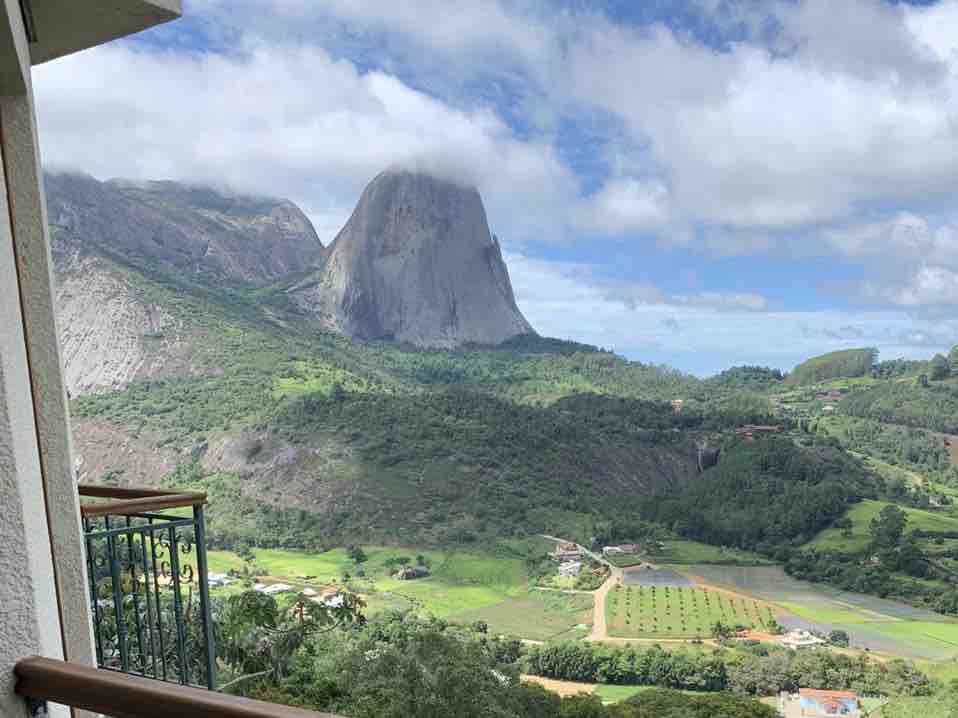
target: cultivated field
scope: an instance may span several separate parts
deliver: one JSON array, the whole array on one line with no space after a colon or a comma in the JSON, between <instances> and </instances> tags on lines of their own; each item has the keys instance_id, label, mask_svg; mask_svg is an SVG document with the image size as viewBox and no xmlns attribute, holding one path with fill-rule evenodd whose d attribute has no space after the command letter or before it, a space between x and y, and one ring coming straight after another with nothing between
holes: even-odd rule
<instances>
[{"instance_id":1,"label":"cultivated field","mask_svg":"<svg viewBox=\"0 0 958 718\"><path fill-rule=\"evenodd\" d=\"M757 597L782 608L789 613L777 613L776 620L789 627L800 627L826 632L835 629L847 630L853 646L910 658L940 661L958 656L958 621L928 610L881 598L841 591L823 585L807 583L791 578L779 567L744 567L703 565L682 567L710 585L724 586Z\"/></svg>"},{"instance_id":2,"label":"cultivated field","mask_svg":"<svg viewBox=\"0 0 958 718\"><path fill-rule=\"evenodd\" d=\"M454 614L452 618L457 621L466 622L483 621L487 623L491 633L514 635L533 640L577 639L589 634L593 618L593 599L591 595L536 591L531 591L527 595L507 600L497 604Z\"/></svg>"},{"instance_id":3,"label":"cultivated field","mask_svg":"<svg viewBox=\"0 0 958 718\"><path fill-rule=\"evenodd\" d=\"M616 586L606 598L606 613L609 635L614 637L651 638L709 638L716 621L731 626L739 625L764 631L773 616L768 606L755 600L744 599L708 589L659 586Z\"/></svg>"}]
</instances>

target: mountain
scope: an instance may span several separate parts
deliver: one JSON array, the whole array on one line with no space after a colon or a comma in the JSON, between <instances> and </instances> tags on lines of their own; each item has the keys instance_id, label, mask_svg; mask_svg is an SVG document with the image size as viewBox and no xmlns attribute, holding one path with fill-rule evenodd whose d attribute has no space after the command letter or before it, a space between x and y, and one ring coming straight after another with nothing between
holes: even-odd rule
<instances>
[{"instance_id":1,"label":"mountain","mask_svg":"<svg viewBox=\"0 0 958 718\"><path fill-rule=\"evenodd\" d=\"M76 173L45 174L49 222L53 233L53 248L63 264L73 254L100 254L123 262L135 263L166 271L204 276L208 281L263 284L292 272L303 270L323 256L324 248L307 217L290 201L240 195L214 189L171 182L133 182L118 180L104 182Z\"/></svg>"},{"instance_id":2,"label":"mountain","mask_svg":"<svg viewBox=\"0 0 958 718\"><path fill-rule=\"evenodd\" d=\"M58 315L73 421L78 479L128 486L197 485L211 493L211 538L223 545L234 540L307 544L339 538L444 542L583 526L604 510L623 511L647 495L672 490L697 477L696 437L672 430L690 420L674 414L666 400L692 396L701 383L677 372L630 361L592 347L538 337L518 310L498 243L490 234L479 192L438 178L388 171L369 184L350 220L330 247L323 247L305 216L289 202L167 182L103 182L78 174L49 174L46 179L58 294ZM588 392L596 401L574 401Z\"/></svg>"},{"instance_id":3,"label":"mountain","mask_svg":"<svg viewBox=\"0 0 958 718\"><path fill-rule=\"evenodd\" d=\"M170 182L101 181L80 173L45 173L47 203L57 280L58 321L68 390L72 393L123 387L133 380L194 373L194 346L201 339L176 318L168 305L145 291L141 275L175 277L181 282L198 282L201 287L236 286L260 286L317 263L325 251L307 217L290 201L251 197Z\"/></svg>"},{"instance_id":4,"label":"mountain","mask_svg":"<svg viewBox=\"0 0 958 718\"><path fill-rule=\"evenodd\" d=\"M334 241L322 270L291 290L295 302L318 315L325 326L362 339L389 338L421 346L450 347L469 343L493 345L520 334L530 334L534 331L518 309L498 241L490 233L482 200L477 189L427 175L403 171L388 171L378 175L366 188L349 220Z\"/></svg>"}]
</instances>

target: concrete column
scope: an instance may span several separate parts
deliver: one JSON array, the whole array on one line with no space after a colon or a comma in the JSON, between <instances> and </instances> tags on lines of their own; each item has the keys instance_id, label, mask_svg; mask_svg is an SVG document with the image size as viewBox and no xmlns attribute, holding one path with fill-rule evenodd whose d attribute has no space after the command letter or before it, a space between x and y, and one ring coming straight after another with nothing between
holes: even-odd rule
<instances>
[{"instance_id":1,"label":"concrete column","mask_svg":"<svg viewBox=\"0 0 958 718\"><path fill-rule=\"evenodd\" d=\"M10 223L20 286L21 309L24 319L24 333L45 495L44 509L48 517L66 659L72 662L94 665L93 643L85 561L78 498L73 473L71 436L56 322L53 285L53 270L31 89L28 82L26 95L0 97L0 148L2 152Z\"/></svg>"},{"instance_id":2,"label":"concrete column","mask_svg":"<svg viewBox=\"0 0 958 718\"><path fill-rule=\"evenodd\" d=\"M13 691L13 666L21 657L36 654L63 659L63 652L51 547L45 505L45 498L19 293L20 289L16 268L6 195L6 185L0 173L0 352L0 576L4 577L0 583L0 716L26 716L26 705Z\"/></svg>"},{"instance_id":3,"label":"concrete column","mask_svg":"<svg viewBox=\"0 0 958 718\"><path fill-rule=\"evenodd\" d=\"M78 499L73 479L70 435L55 319L52 268L30 77L29 53L18 0L0 0L0 219L0 479L0 716L24 716L25 702L13 694L13 666L20 658L35 654L93 665L92 637ZM51 715L69 715L70 711L61 706L50 706Z\"/></svg>"}]
</instances>

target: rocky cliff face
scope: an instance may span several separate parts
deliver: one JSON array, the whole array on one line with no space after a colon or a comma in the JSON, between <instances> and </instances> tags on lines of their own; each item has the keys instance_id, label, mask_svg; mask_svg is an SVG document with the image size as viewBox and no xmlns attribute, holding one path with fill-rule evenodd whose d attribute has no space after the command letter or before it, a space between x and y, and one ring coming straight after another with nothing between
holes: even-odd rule
<instances>
[{"instance_id":1,"label":"rocky cliff face","mask_svg":"<svg viewBox=\"0 0 958 718\"><path fill-rule=\"evenodd\" d=\"M309 221L296 206L287 201L241 196L167 182L132 183L119 181L101 182L81 174L46 174L45 181L54 260L57 276L58 321L68 390L73 394L100 390L119 389L135 379L193 374L194 337L170 309L142 290L142 275L184 278L198 283L260 286L294 272L303 272L320 259L325 251Z\"/></svg>"},{"instance_id":2,"label":"rocky cliff face","mask_svg":"<svg viewBox=\"0 0 958 718\"><path fill-rule=\"evenodd\" d=\"M423 346L450 347L466 343L497 344L513 336L534 332L517 307L497 240L490 235L483 203L477 190L422 174L390 170L377 176L365 190L349 221L335 239L322 270L290 291L297 304L315 313L326 326L358 338L390 338Z\"/></svg>"},{"instance_id":3,"label":"rocky cliff face","mask_svg":"<svg viewBox=\"0 0 958 718\"><path fill-rule=\"evenodd\" d=\"M169 182L134 183L122 181L101 182L81 174L47 174L45 178L49 221L53 232L55 259L79 250L83 254L99 253L141 267L202 276L211 280L264 284L286 274L304 269L321 259L324 249L307 217L289 201L243 196Z\"/></svg>"}]
</instances>

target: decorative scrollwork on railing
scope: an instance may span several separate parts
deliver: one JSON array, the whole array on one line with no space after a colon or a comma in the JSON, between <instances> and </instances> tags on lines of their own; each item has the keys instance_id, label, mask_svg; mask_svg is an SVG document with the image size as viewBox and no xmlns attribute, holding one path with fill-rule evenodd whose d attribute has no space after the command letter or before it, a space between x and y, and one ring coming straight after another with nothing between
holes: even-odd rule
<instances>
[{"instance_id":1,"label":"decorative scrollwork on railing","mask_svg":"<svg viewBox=\"0 0 958 718\"><path fill-rule=\"evenodd\" d=\"M180 569L179 582L182 584L192 584L194 581L194 573L192 565L188 564L181 564Z\"/></svg>"},{"instance_id":2,"label":"decorative scrollwork on railing","mask_svg":"<svg viewBox=\"0 0 958 718\"><path fill-rule=\"evenodd\" d=\"M205 569L205 548L199 543L204 531L202 507L194 507L193 520L180 516L156 514L110 515L84 519L87 553L90 597L98 662L101 667L180 683L213 686L214 657L210 624L207 575Z\"/></svg>"}]
</instances>

